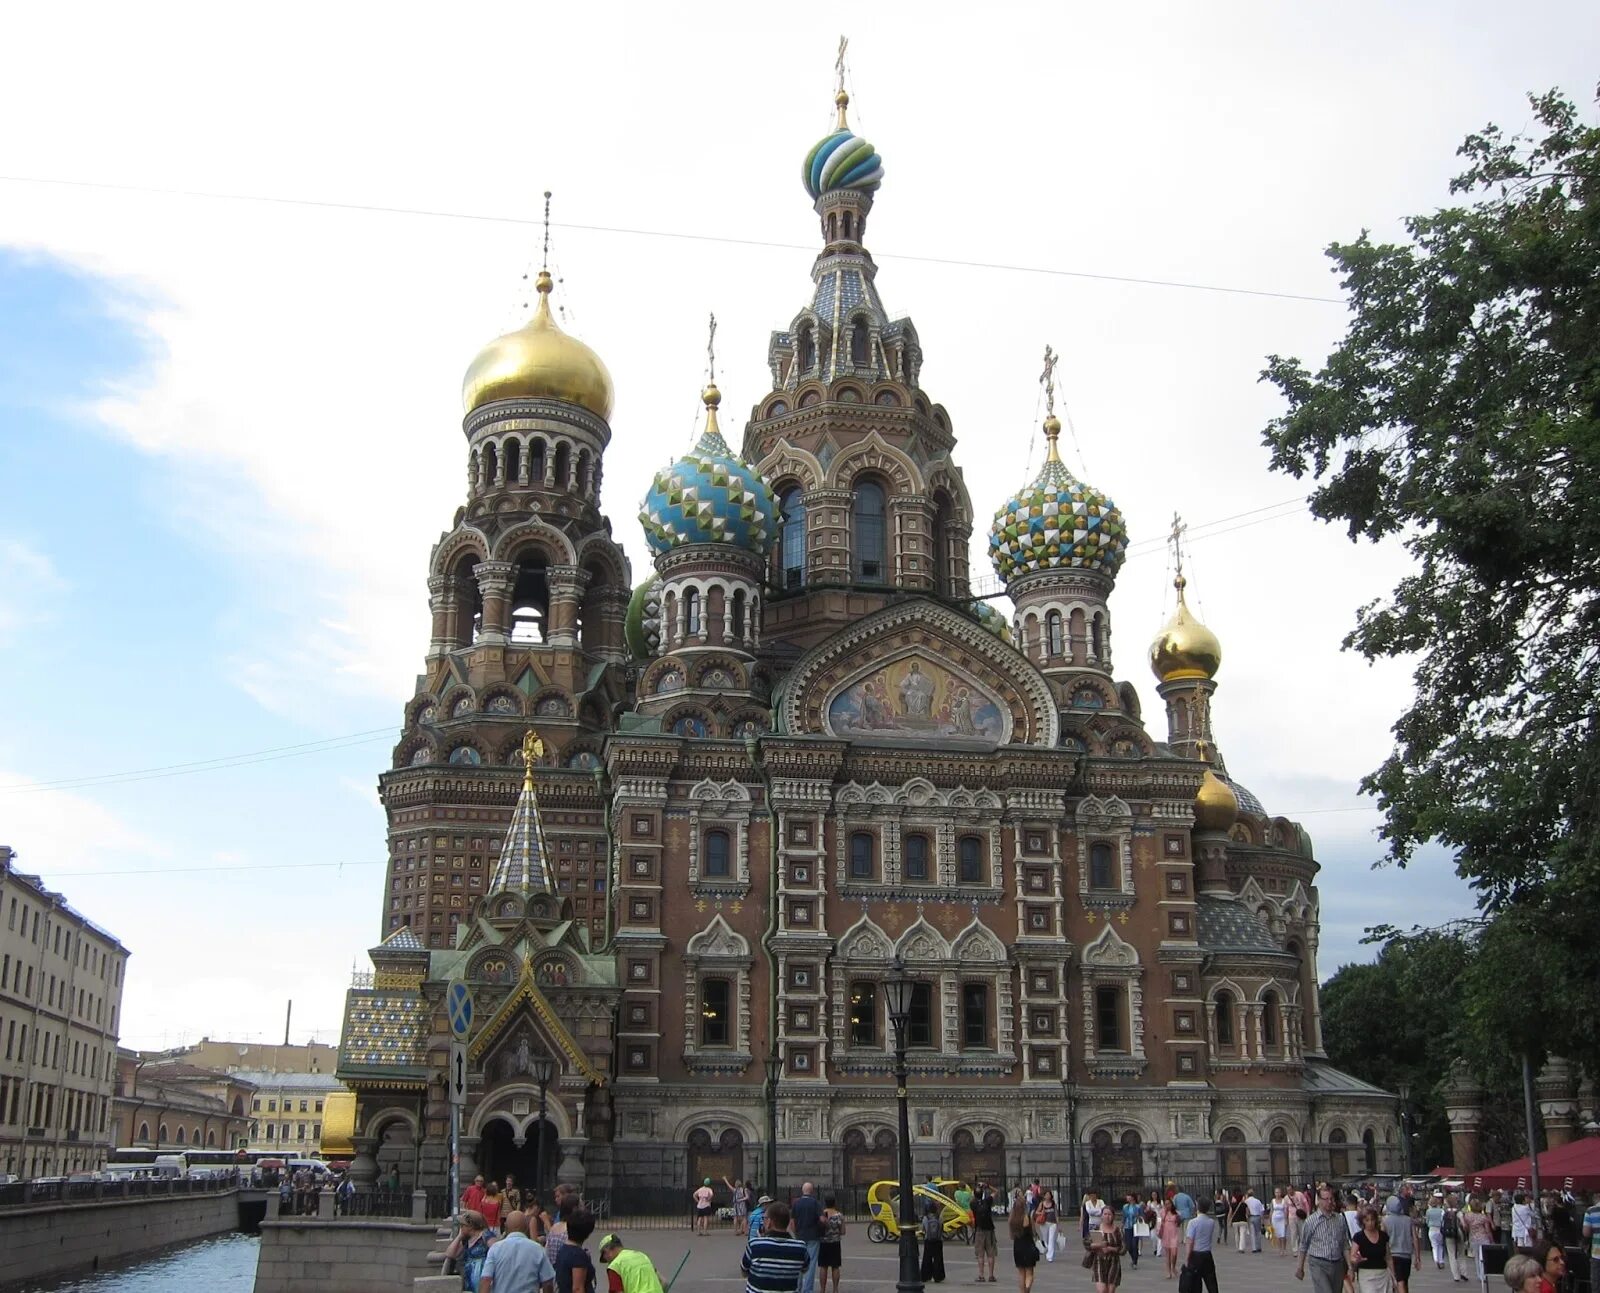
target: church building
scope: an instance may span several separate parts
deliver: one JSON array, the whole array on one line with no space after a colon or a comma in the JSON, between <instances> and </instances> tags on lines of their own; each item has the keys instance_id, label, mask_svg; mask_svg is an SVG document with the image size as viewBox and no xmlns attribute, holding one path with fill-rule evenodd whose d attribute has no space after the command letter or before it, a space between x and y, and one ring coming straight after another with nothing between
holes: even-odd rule
<instances>
[{"instance_id":1,"label":"church building","mask_svg":"<svg viewBox=\"0 0 1600 1293\"><path fill-rule=\"evenodd\" d=\"M447 984L460 979L473 994L460 1170L603 1190L745 1177L786 1189L802 1180L864 1185L895 1170L894 1038L880 985L898 961L915 980L908 1034L913 1161L918 1174L1065 1177L1072 1136L1084 1181L1280 1180L1394 1170L1400 1159L1396 1099L1327 1065L1317 1008L1318 866L1303 828L1269 812L1224 763L1226 725L1214 706L1223 651L1183 598L1147 653L1164 713L1145 720L1137 688L1114 668L1112 592L1129 540L1121 511L1062 464L1052 410L1043 470L1012 498L972 502L951 417L929 394L917 327L885 309L866 236L884 170L874 147L851 132L841 87L837 128L806 153L802 175L821 236L809 294L769 338L769 390L750 410L737 452L723 435L717 385L704 388L704 431L687 454L658 471L638 519L615 530L600 505L614 391L605 363L555 322L547 272L527 325L486 345L465 377L466 498L429 560L430 642L381 791L388 821L388 866L372 966L349 992L338 1075L356 1094L357 1178L398 1166L409 1181L442 1186L449 1158ZM975 593L968 561L974 525L989 515L987 550L1014 612L1009 621ZM637 581L623 542L651 566Z\"/></svg>"}]
</instances>

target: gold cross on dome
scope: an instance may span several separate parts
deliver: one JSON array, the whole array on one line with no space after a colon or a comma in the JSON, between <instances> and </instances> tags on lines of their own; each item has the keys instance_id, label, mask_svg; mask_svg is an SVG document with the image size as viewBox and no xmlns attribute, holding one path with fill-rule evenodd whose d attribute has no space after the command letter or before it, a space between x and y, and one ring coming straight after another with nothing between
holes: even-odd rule
<instances>
[{"instance_id":1,"label":"gold cross on dome","mask_svg":"<svg viewBox=\"0 0 1600 1293\"><path fill-rule=\"evenodd\" d=\"M840 36L835 65L839 91L845 91L845 60L848 43L848 38L845 34Z\"/></svg>"},{"instance_id":2,"label":"gold cross on dome","mask_svg":"<svg viewBox=\"0 0 1600 1293\"><path fill-rule=\"evenodd\" d=\"M1175 567L1175 578L1183 580L1182 557L1182 540L1187 528L1186 524L1182 522L1180 515L1175 511L1169 536L1169 542L1173 552Z\"/></svg>"},{"instance_id":3,"label":"gold cross on dome","mask_svg":"<svg viewBox=\"0 0 1600 1293\"><path fill-rule=\"evenodd\" d=\"M1047 415L1054 415L1055 385L1053 375L1058 362L1058 357L1051 346L1047 344L1044 354L1044 368L1039 378L1045 389Z\"/></svg>"},{"instance_id":4,"label":"gold cross on dome","mask_svg":"<svg viewBox=\"0 0 1600 1293\"><path fill-rule=\"evenodd\" d=\"M714 312L709 314L708 344L707 348L708 358L708 376L710 384L715 385L715 358L714 345L717 323Z\"/></svg>"}]
</instances>

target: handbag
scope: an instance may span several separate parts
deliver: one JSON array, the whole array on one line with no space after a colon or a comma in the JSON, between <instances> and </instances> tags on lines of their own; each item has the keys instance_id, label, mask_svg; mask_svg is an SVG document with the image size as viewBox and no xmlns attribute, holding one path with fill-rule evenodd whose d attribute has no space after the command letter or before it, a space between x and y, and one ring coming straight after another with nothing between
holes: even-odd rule
<instances>
[{"instance_id":1,"label":"handbag","mask_svg":"<svg viewBox=\"0 0 1600 1293\"><path fill-rule=\"evenodd\" d=\"M1180 1269L1177 1285L1177 1293L1199 1293L1200 1280L1196 1271L1190 1266L1186 1264Z\"/></svg>"}]
</instances>

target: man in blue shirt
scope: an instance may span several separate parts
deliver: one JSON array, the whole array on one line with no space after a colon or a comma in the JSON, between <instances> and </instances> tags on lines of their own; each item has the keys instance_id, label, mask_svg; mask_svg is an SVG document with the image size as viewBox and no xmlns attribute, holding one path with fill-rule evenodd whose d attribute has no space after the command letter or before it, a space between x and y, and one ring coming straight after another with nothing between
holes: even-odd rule
<instances>
[{"instance_id":1,"label":"man in blue shirt","mask_svg":"<svg viewBox=\"0 0 1600 1293\"><path fill-rule=\"evenodd\" d=\"M770 1203L765 1210L762 1234L751 1242L745 1252L741 1265L746 1277L746 1293L797 1293L810 1262L805 1244L788 1234L791 1217L789 1206L780 1201Z\"/></svg>"},{"instance_id":2,"label":"man in blue shirt","mask_svg":"<svg viewBox=\"0 0 1600 1293\"><path fill-rule=\"evenodd\" d=\"M1213 1247L1218 1227L1216 1222L1208 1215L1209 1203L1201 1202L1198 1207L1196 1214L1185 1226L1186 1241L1185 1265L1195 1272L1209 1293L1219 1293L1218 1278L1213 1253Z\"/></svg>"},{"instance_id":3,"label":"man in blue shirt","mask_svg":"<svg viewBox=\"0 0 1600 1293\"><path fill-rule=\"evenodd\" d=\"M529 1239L527 1216L520 1212L512 1212L505 1220L505 1236L490 1248L479 1277L478 1293L554 1293L557 1281L554 1268L545 1248Z\"/></svg>"},{"instance_id":4,"label":"man in blue shirt","mask_svg":"<svg viewBox=\"0 0 1600 1293\"><path fill-rule=\"evenodd\" d=\"M1185 1226L1196 1216L1196 1206L1193 1197L1183 1190L1179 1190L1173 1197L1173 1204L1181 1223Z\"/></svg>"},{"instance_id":5,"label":"man in blue shirt","mask_svg":"<svg viewBox=\"0 0 1600 1293\"><path fill-rule=\"evenodd\" d=\"M763 1232L763 1226L766 1209L771 1205L773 1201L770 1196L764 1194L759 1197L756 1205L748 1215L747 1245L755 1241Z\"/></svg>"}]
</instances>

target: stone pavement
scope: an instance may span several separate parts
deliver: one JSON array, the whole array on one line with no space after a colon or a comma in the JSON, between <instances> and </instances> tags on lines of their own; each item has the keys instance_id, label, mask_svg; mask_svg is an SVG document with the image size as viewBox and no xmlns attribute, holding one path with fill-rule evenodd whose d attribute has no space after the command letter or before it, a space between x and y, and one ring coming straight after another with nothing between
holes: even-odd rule
<instances>
[{"instance_id":1,"label":"stone pavement","mask_svg":"<svg viewBox=\"0 0 1600 1293\"><path fill-rule=\"evenodd\" d=\"M739 1293L745 1286L738 1267L742 1246L726 1229L704 1237L692 1236L686 1228L666 1230L631 1229L619 1222L615 1227L627 1245L649 1253L664 1279L670 1279L687 1250L691 1253L672 1293ZM1218 1250L1220 1293L1309 1293L1310 1283L1294 1280L1295 1259L1265 1251L1258 1255ZM844 1244L841 1293L893 1293L898 1269L897 1251L893 1244L873 1244L865 1239L865 1225L853 1224ZM1069 1236L1070 1247L1052 1263L1040 1263L1034 1283L1035 1291L1074 1290L1078 1293L1094 1293L1088 1272L1081 1267L1081 1251L1074 1236ZM1125 1260L1122 1289L1148 1293L1173 1293L1177 1281L1165 1279L1162 1259L1144 1256L1136 1270ZM947 1281L929 1289L975 1289L975 1266L970 1247L951 1243L946 1245ZM1430 1259L1413 1277L1410 1293L1480 1293L1475 1284L1451 1284L1448 1273L1435 1270ZM1008 1243L1002 1243L994 1286L997 1293L1011 1293L1018 1288Z\"/></svg>"}]
</instances>

